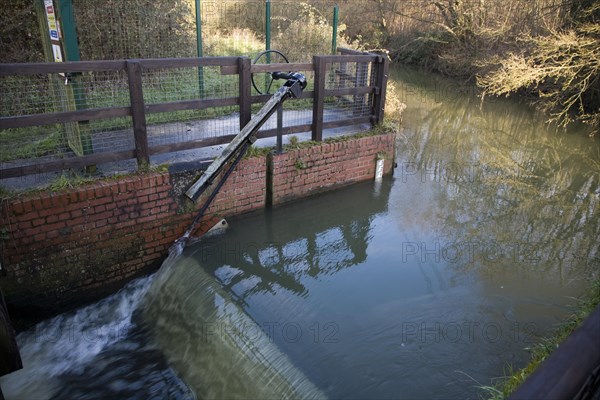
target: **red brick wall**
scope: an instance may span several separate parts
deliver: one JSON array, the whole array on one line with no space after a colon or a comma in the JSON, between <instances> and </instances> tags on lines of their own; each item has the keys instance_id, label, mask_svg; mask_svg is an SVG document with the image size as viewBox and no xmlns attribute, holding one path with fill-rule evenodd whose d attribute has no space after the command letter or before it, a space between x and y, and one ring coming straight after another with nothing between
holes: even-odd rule
<instances>
[{"instance_id":1,"label":"red brick wall","mask_svg":"<svg viewBox=\"0 0 600 400\"><path fill-rule=\"evenodd\" d=\"M130 278L156 267L165 256L170 245L182 235L194 218L202 200L194 207L182 195L195 178L192 174L153 173L145 175L137 175L76 188L64 193L44 193L3 201L0 213L0 231L3 239L1 256L4 276L0 276L0 284L9 304L25 312L36 312L59 307L76 299L90 300L106 293ZM393 156L394 135L382 135L311 147L273 156L244 159L228 179L206 214L206 220L240 214L263 208L267 200L267 183L271 181L272 204L278 204L342 185L373 178L378 152ZM391 170L392 160L386 160L386 173Z\"/></svg>"},{"instance_id":2,"label":"red brick wall","mask_svg":"<svg viewBox=\"0 0 600 400\"><path fill-rule=\"evenodd\" d=\"M378 135L365 137L360 139L344 141L290 151L283 154L272 156L271 167L274 171L272 175L272 186L269 190L272 194L272 204L275 205L305 197L312 194L357 182L374 178L376 162L378 155L385 157L384 175L392 171L394 144L394 135Z\"/></svg>"},{"instance_id":3,"label":"red brick wall","mask_svg":"<svg viewBox=\"0 0 600 400\"><path fill-rule=\"evenodd\" d=\"M76 298L83 300L96 298L119 284L156 266L165 256L170 245L184 233L196 215L195 210L181 195L191 182L193 177L180 177L166 173L157 173L140 176L130 176L114 181L102 182L74 189L66 193L44 193L2 202L0 225L6 239L2 244L2 263L5 273L0 279L0 284L9 304L18 304L25 312L45 314L46 305L59 306ZM213 215L226 216L244 213L265 207L266 161L261 158L244 159L229 178L206 213L208 221ZM181 189L176 188L181 179Z\"/></svg>"}]
</instances>

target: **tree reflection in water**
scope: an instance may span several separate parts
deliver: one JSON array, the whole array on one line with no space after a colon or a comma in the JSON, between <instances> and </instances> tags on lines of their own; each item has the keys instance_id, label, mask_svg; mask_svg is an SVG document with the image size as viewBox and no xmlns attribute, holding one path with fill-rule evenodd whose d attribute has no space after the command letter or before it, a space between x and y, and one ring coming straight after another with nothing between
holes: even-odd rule
<instances>
[{"instance_id":1,"label":"tree reflection in water","mask_svg":"<svg viewBox=\"0 0 600 400\"><path fill-rule=\"evenodd\" d=\"M546 125L541 117L527 107L498 99L481 103L481 107L474 107L480 100L475 93L462 93L454 83L442 80L431 80L431 76L408 70L396 71L396 79L414 83L421 91L407 90L413 84L405 84L401 95L408 104L404 129L400 142L398 158L400 173L405 182L418 180L422 186L436 184L437 214L424 209L413 218L426 225L441 226L446 238L454 243L511 243L513 247L527 248L535 263L521 263L538 271L558 270L561 276L565 269L575 273L589 274L598 261L600 222L598 211L600 192L600 176L599 149L597 141L577 133L577 125L569 131L558 131ZM398 221L407 216L403 207L392 207ZM485 268L491 266L483 262L475 265Z\"/></svg>"},{"instance_id":2,"label":"tree reflection in water","mask_svg":"<svg viewBox=\"0 0 600 400\"><path fill-rule=\"evenodd\" d=\"M250 217L231 221L232 228L222 237L211 238L201 242L190 251L203 267L216 276L228 291L235 293L239 300L260 292L275 293L274 287L283 288L297 295L306 296L307 292L303 279L318 279L364 262L367 257L367 250L371 237L371 222L376 215L387 211L391 181L385 180L378 191L374 191L372 182L357 185L334 195L321 196L311 199L310 206L305 203L295 203Z\"/></svg>"}]
</instances>

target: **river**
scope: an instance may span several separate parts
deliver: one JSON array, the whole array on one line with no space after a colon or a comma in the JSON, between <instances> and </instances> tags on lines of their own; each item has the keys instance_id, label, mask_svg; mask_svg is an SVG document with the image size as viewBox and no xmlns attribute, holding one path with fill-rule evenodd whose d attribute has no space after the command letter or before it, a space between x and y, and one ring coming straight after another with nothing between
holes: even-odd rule
<instances>
[{"instance_id":1,"label":"river","mask_svg":"<svg viewBox=\"0 0 600 400\"><path fill-rule=\"evenodd\" d=\"M569 313L598 271L600 176L598 141L585 135L584 126L560 132L546 126L541 115L516 101L489 99L482 103L473 87L396 65L391 72L392 89L407 106L398 143L395 175L379 184L368 182L229 221L230 229L207 238L170 257L157 274L134 281L119 292L99 302L44 322L17 336L26 369L0 379L6 398L271 398L294 397L313 398L476 399L484 386L492 384L511 367L523 367L529 361L527 349L553 330Z\"/></svg>"}]
</instances>

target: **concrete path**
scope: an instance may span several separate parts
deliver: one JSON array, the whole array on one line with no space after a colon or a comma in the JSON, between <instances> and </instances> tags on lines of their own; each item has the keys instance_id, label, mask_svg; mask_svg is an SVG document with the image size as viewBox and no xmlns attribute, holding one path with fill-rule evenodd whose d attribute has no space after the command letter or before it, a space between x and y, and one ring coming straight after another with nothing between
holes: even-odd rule
<instances>
[{"instance_id":1,"label":"concrete path","mask_svg":"<svg viewBox=\"0 0 600 400\"><path fill-rule=\"evenodd\" d=\"M180 143L188 141L198 140L239 133L239 114L236 112L225 116L210 119L151 125L147 126L149 147L163 144ZM221 145L163 154L151 156L151 166L167 164L178 170L198 169L220 153L225 145ZM93 141L95 153L126 150L134 148L134 139L132 129L107 132L93 133ZM22 190L45 187L62 174L62 171L37 174L18 178L0 179L0 186L12 190ZM98 165L98 176L109 176L134 172L138 168L134 159ZM284 127L308 124L312 123L312 110L285 110L283 118ZM369 124L351 126L323 130L323 138L345 135L349 135L370 129ZM352 118L352 113L345 110L326 109L324 115L325 122ZM18 160L0 164L0 168L4 168L32 164L39 160L50 161L59 158L55 156L47 156L36 159ZM254 145L260 147L270 147L276 145L276 137L258 140ZM276 128L276 115L273 115L261 129L264 130ZM311 132L303 132L292 135L303 141L311 140ZM75 155L66 153L61 156L63 158ZM284 136L284 144L289 143L289 138Z\"/></svg>"}]
</instances>

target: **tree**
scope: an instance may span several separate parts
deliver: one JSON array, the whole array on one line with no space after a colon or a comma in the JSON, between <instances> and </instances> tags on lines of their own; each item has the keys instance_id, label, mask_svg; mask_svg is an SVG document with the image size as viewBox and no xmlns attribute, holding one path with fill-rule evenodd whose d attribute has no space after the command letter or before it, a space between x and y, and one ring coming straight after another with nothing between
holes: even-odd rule
<instances>
[{"instance_id":1,"label":"tree","mask_svg":"<svg viewBox=\"0 0 600 400\"><path fill-rule=\"evenodd\" d=\"M494 60L498 67L489 73L478 77L478 84L491 94L507 96L515 92L526 91L537 96L539 105L551 114L550 120L564 126L576 119L592 125L597 132L600 127L600 2L588 2L592 5L584 8L579 3L570 8L571 16L562 30L551 30L548 35L542 36L522 35L520 39L522 46L521 52L511 52Z\"/></svg>"}]
</instances>

